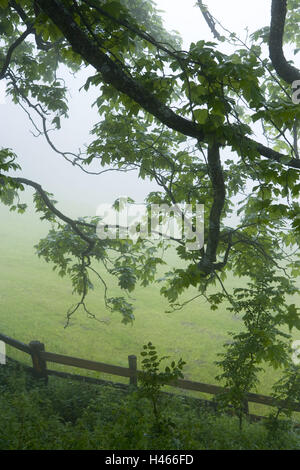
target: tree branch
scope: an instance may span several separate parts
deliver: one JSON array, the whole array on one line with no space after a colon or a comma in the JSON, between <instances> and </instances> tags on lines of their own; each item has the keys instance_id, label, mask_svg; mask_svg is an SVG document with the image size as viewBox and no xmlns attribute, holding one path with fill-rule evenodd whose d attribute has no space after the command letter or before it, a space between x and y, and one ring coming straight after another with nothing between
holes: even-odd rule
<instances>
[{"instance_id":1,"label":"tree branch","mask_svg":"<svg viewBox=\"0 0 300 470\"><path fill-rule=\"evenodd\" d=\"M199 269L205 273L205 275L209 274L214 270L219 268L219 265L214 264L216 260L216 256L220 235L220 222L222 213L224 206L226 194L224 179L223 173L220 160L220 147L218 143L215 142L208 147L208 161L209 175L212 183L213 193L213 203L210 211L209 222L209 227L207 241L207 246L203 257L198 265Z\"/></svg>"},{"instance_id":2,"label":"tree branch","mask_svg":"<svg viewBox=\"0 0 300 470\"><path fill-rule=\"evenodd\" d=\"M137 103L147 112L153 115L162 123L168 127L184 135L197 139L198 141L205 142L208 138L203 127L201 125L177 115L174 111L157 99L152 93L147 90L138 82L127 75L122 68L107 56L100 48L98 43L96 44L75 22L72 15L59 0L36 0L41 9L45 12L62 32L70 43L74 51L97 70L101 74L104 81L112 86L120 92L125 94L130 98ZM241 141L251 146L258 151L260 155L290 167L300 169L300 161L296 159L287 160L288 156L275 151L247 137L241 135Z\"/></svg>"},{"instance_id":3,"label":"tree branch","mask_svg":"<svg viewBox=\"0 0 300 470\"><path fill-rule=\"evenodd\" d=\"M37 2L43 10L61 30L72 46L73 50L97 70L102 76L105 82L111 85L119 91L125 94L141 106L146 111L153 115L160 121L172 129L184 134L202 140L204 139L204 133L200 126L186 119L181 117L157 99L152 93L147 90L138 82L130 77L112 60L100 49L99 45L89 38L87 34L81 30L79 26L75 23L73 18L69 11L57 0L37 0Z\"/></svg>"},{"instance_id":4,"label":"tree branch","mask_svg":"<svg viewBox=\"0 0 300 470\"><path fill-rule=\"evenodd\" d=\"M41 35L36 33L35 27L34 29L33 27L32 32L35 36L35 40L37 48L41 50L48 51L56 45L61 42L61 40L57 41L54 43L48 42L44 42ZM30 21L28 17L23 9L15 0L10 0L9 4L19 15L23 22L28 26L30 25ZM38 12L36 8L35 9L36 17L38 16ZM34 1L34 5L35 7L35 3Z\"/></svg>"},{"instance_id":5,"label":"tree branch","mask_svg":"<svg viewBox=\"0 0 300 470\"><path fill-rule=\"evenodd\" d=\"M33 24L32 24L27 27L27 28L13 44L9 47L4 63L0 72L0 81L4 78L10 63L14 50L24 41L27 36L33 32Z\"/></svg>"},{"instance_id":6,"label":"tree branch","mask_svg":"<svg viewBox=\"0 0 300 470\"><path fill-rule=\"evenodd\" d=\"M204 5L202 0L198 0L198 5L202 14L204 18L214 37L219 40L221 39L221 35L218 32L215 27L215 23L214 19L210 13L205 5Z\"/></svg>"},{"instance_id":7,"label":"tree branch","mask_svg":"<svg viewBox=\"0 0 300 470\"><path fill-rule=\"evenodd\" d=\"M95 241L82 232L78 227L81 223L73 220L68 217L58 210L48 197L47 193L43 189L40 184L30 180L24 178L18 177L9 177L10 180L22 185L30 186L36 190L49 210L61 220L66 223L70 225L75 233L81 237L88 245L89 252L94 245ZM88 224L81 224L86 226Z\"/></svg>"},{"instance_id":8,"label":"tree branch","mask_svg":"<svg viewBox=\"0 0 300 470\"><path fill-rule=\"evenodd\" d=\"M272 63L278 75L289 84L291 84L295 81L300 79L300 71L288 63L283 52L283 40L286 16L287 14L287 0L272 0L270 33L269 44L269 52Z\"/></svg>"}]
</instances>

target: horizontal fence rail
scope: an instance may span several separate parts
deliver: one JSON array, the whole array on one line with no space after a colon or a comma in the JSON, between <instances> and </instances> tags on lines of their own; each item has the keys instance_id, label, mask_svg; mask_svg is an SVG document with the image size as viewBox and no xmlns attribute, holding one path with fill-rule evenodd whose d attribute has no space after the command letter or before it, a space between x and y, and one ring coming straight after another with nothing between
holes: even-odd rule
<instances>
[{"instance_id":1,"label":"horizontal fence rail","mask_svg":"<svg viewBox=\"0 0 300 470\"><path fill-rule=\"evenodd\" d=\"M111 365L104 363L87 360L74 357L68 356L47 352L42 352L41 356L45 361L55 363L71 366L94 371L106 373L111 375L115 375L123 377L131 377L136 375L135 371L128 368L119 366Z\"/></svg>"},{"instance_id":2,"label":"horizontal fence rail","mask_svg":"<svg viewBox=\"0 0 300 470\"><path fill-rule=\"evenodd\" d=\"M28 354L32 353L31 352L30 347L27 345L21 342L11 338L5 335L0 333L0 341L2 341L7 344L11 346Z\"/></svg>"},{"instance_id":3,"label":"horizontal fence rail","mask_svg":"<svg viewBox=\"0 0 300 470\"><path fill-rule=\"evenodd\" d=\"M44 344L37 341L32 341L27 345L0 333L0 340L9 345L30 355L31 355L33 366L32 371L37 378L43 378L47 381L49 375L54 375L62 377L72 377L71 373L60 372L47 369L47 363L55 363L108 374L128 378L130 379L130 384L137 385L139 375L144 373L137 369L137 358L133 355L128 356L129 367L124 367L63 355L45 351ZM196 391L207 394L214 395L218 395L227 391L229 389L214 385L182 379L179 379L174 382L169 384L169 386L192 391ZM284 406L285 402L276 402L272 397L253 393L247 393L246 398L247 402L255 403L270 406ZM101 384L108 383L107 381L88 377L74 375L74 378L79 378L91 382ZM291 407L291 411L300 412L300 403ZM124 387L124 384L117 384Z\"/></svg>"}]
</instances>

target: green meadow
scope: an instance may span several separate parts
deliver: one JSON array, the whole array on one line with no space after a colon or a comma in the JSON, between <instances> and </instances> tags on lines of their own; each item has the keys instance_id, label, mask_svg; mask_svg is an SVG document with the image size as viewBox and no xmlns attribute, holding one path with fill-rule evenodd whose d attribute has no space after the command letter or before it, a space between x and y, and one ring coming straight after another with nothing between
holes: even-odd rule
<instances>
[{"instance_id":1,"label":"green meadow","mask_svg":"<svg viewBox=\"0 0 300 470\"><path fill-rule=\"evenodd\" d=\"M60 279L51 265L36 256L34 246L42 236L46 235L49 227L45 222L41 222L36 214L29 212L22 215L11 213L6 207L0 206L0 332L26 343L36 339L43 342L47 351L123 366L128 366L128 355L137 354L140 369L140 354L143 344L150 341L156 345L159 355L167 355L176 360L182 357L187 363L183 371L186 379L209 383L217 384L215 376L220 372L215 363L223 349L223 344L230 340L229 331L236 332L242 328L242 320L227 310L227 305L223 304L218 310L212 311L204 299L199 299L187 305L184 309L171 313L166 313L168 305L165 299L160 296L159 285L152 285L146 288L137 288L132 296L135 300L135 320L132 326L122 324L120 315L106 311L103 300L103 290L101 285L89 296L87 304L91 312L96 315L100 322L89 318L80 309L72 318L69 326L65 329L67 309L78 301L77 297L72 295L71 283L68 278ZM268 369L262 374L258 392L268 394L274 381L278 379L280 372ZM49 368L87 375L122 382L127 381L117 377L51 364ZM7 346L7 355L29 364L31 359L26 355ZM114 279L110 279L104 274L110 290L109 295L120 295L120 291ZM250 412L263 414L267 408L257 405L250 405ZM244 281L242 279L227 279L228 290ZM171 265L178 263L175 256L168 255L167 262ZM182 300L193 297L196 291L191 290ZM294 339L300 339L300 332L295 332ZM293 302L300 304L299 298Z\"/></svg>"}]
</instances>

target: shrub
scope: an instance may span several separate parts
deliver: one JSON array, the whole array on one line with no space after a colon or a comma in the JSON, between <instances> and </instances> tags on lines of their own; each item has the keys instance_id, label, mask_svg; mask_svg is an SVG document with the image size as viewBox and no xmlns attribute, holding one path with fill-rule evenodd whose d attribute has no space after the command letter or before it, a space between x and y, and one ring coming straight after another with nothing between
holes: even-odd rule
<instances>
[{"instance_id":1,"label":"shrub","mask_svg":"<svg viewBox=\"0 0 300 470\"><path fill-rule=\"evenodd\" d=\"M142 396L138 389L127 394L111 386L95 386L51 377L47 387L41 382L33 381L30 376L14 366L0 367L0 414L1 418L0 437L0 450L42 449L86 450L90 449L123 450L151 450L238 449L300 449L300 440L299 431L279 429L271 434L261 423L251 424L244 422L243 430L239 431L237 418L217 415L196 405L191 401L182 397L160 394L160 406L163 410L164 424L158 429L152 403L146 395Z\"/></svg>"}]
</instances>

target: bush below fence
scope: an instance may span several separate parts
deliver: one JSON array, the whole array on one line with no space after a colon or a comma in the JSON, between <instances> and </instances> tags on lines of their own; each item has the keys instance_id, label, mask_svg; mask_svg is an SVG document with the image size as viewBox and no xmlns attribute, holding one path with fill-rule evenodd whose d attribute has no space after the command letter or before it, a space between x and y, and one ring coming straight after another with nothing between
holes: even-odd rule
<instances>
[{"instance_id":1,"label":"bush below fence","mask_svg":"<svg viewBox=\"0 0 300 470\"><path fill-rule=\"evenodd\" d=\"M64 355L54 353L46 351L44 344L38 341L31 341L28 345L5 335L0 333L0 340L18 350L30 355L32 360L32 367L24 367L29 371L38 379L44 379L47 384L48 376L54 376L76 380L82 380L88 383L101 385L110 384L124 390L128 390L128 385L134 386L138 386L138 376L143 372L137 369L137 358L133 355L128 355L128 368ZM129 378L129 384L127 385L89 377L48 369L48 363L55 363L83 369L95 371L127 378ZM223 387L204 383L191 381L182 379L179 379L175 382L168 385L180 389L200 392L215 396L226 391ZM268 406L279 406L272 397L253 393L246 393L245 412L251 420L259 420L265 417L249 414L249 403L255 403ZM205 405L216 409L216 402L211 400L195 399ZM300 412L300 404L293 406L292 411L296 412ZM280 405L285 405L281 401Z\"/></svg>"}]
</instances>

